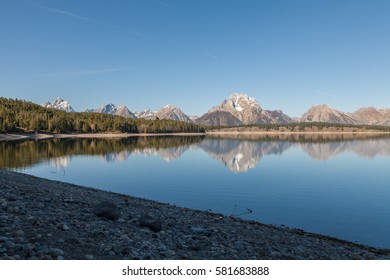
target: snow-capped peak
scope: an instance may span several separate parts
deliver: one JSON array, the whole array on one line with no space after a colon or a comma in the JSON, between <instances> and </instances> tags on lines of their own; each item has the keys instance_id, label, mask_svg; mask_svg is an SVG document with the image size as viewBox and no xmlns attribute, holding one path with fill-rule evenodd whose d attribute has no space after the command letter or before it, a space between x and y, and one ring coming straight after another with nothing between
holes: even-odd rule
<instances>
[{"instance_id":1,"label":"snow-capped peak","mask_svg":"<svg viewBox=\"0 0 390 280\"><path fill-rule=\"evenodd\" d=\"M226 101L226 103L230 104L233 108L239 112L243 111L246 107L260 107L255 98L251 97L244 93L233 93L233 94L229 96L229 97Z\"/></svg>"},{"instance_id":2,"label":"snow-capped peak","mask_svg":"<svg viewBox=\"0 0 390 280\"><path fill-rule=\"evenodd\" d=\"M57 99L52 102L49 101L44 104L42 104L43 107L56 109L61 110L68 112L74 112L74 110L68 101L63 100L61 97L58 97Z\"/></svg>"}]
</instances>

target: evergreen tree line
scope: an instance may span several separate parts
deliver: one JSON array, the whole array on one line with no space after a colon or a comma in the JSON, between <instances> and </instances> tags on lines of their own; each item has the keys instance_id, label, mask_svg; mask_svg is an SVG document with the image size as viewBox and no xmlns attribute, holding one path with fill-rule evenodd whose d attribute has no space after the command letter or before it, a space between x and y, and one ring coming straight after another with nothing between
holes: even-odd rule
<instances>
[{"instance_id":1,"label":"evergreen tree line","mask_svg":"<svg viewBox=\"0 0 390 280\"><path fill-rule=\"evenodd\" d=\"M134 133L167 133L190 132L204 132L204 128L198 125L190 123L164 119L160 120L131 119L113 115L87 112L78 112L70 113L63 111L54 109L46 108L36 104L22 100L0 97L0 132L6 133L15 132L37 132L60 133L90 133L111 132Z\"/></svg>"}]
</instances>

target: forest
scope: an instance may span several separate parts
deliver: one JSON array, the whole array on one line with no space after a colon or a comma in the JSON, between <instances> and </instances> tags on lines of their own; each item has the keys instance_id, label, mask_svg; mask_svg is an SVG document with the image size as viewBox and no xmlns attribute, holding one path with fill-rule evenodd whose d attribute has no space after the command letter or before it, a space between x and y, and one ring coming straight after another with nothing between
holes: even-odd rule
<instances>
[{"instance_id":1,"label":"forest","mask_svg":"<svg viewBox=\"0 0 390 280\"><path fill-rule=\"evenodd\" d=\"M113 115L87 112L75 112L71 113L59 110L47 108L41 106L34 103L22 100L0 97L0 132L6 133L17 132L23 132L27 133L32 132L59 133L97 133L110 132L133 133L167 133L190 132L204 132L204 128L198 125L190 123L164 119L158 120L131 119Z\"/></svg>"}]
</instances>

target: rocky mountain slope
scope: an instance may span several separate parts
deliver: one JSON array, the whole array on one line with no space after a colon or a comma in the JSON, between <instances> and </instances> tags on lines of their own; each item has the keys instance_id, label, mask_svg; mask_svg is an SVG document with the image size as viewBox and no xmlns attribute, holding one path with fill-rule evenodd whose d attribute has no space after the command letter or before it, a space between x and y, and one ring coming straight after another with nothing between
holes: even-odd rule
<instances>
[{"instance_id":1,"label":"rocky mountain slope","mask_svg":"<svg viewBox=\"0 0 390 280\"><path fill-rule=\"evenodd\" d=\"M156 113L155 117L161 119L169 119L179 121L189 122L192 123L192 120L177 107L174 107L170 105L167 105L162 108Z\"/></svg>"},{"instance_id":2,"label":"rocky mountain slope","mask_svg":"<svg viewBox=\"0 0 390 280\"><path fill-rule=\"evenodd\" d=\"M300 122L324 122L328 123L347 124L353 124L355 125L362 124L361 122L353 118L347 114L332 108L326 105L318 105L311 108L305 113L304 113L300 119Z\"/></svg>"},{"instance_id":3,"label":"rocky mountain slope","mask_svg":"<svg viewBox=\"0 0 390 280\"><path fill-rule=\"evenodd\" d=\"M373 107L363 107L365 108L361 108L354 112L349 114L351 117L357 120L362 123L372 125L380 125L389 126L390 124L390 110L388 109L377 109Z\"/></svg>"},{"instance_id":4,"label":"rocky mountain slope","mask_svg":"<svg viewBox=\"0 0 390 280\"><path fill-rule=\"evenodd\" d=\"M230 113L225 111L212 111L214 112L209 112L204 115L196 120L196 123L201 125L210 126L237 126L242 125L242 122L236 117Z\"/></svg>"}]
</instances>

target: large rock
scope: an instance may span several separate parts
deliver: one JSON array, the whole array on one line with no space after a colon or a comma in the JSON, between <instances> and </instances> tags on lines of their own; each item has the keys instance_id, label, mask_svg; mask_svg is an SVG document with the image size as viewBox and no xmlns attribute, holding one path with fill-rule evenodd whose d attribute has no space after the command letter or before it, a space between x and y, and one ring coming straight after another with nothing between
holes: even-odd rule
<instances>
[{"instance_id":1,"label":"large rock","mask_svg":"<svg viewBox=\"0 0 390 280\"><path fill-rule=\"evenodd\" d=\"M155 232L157 232L161 231L162 228L161 221L158 220L148 215L144 215L146 216L142 216L139 220L139 223L141 227L146 227Z\"/></svg>"},{"instance_id":2,"label":"large rock","mask_svg":"<svg viewBox=\"0 0 390 280\"><path fill-rule=\"evenodd\" d=\"M120 211L119 207L114 204L110 202L102 202L98 204L97 204L94 209L93 211L96 216L105 218L111 220L117 220L120 216Z\"/></svg>"}]
</instances>

